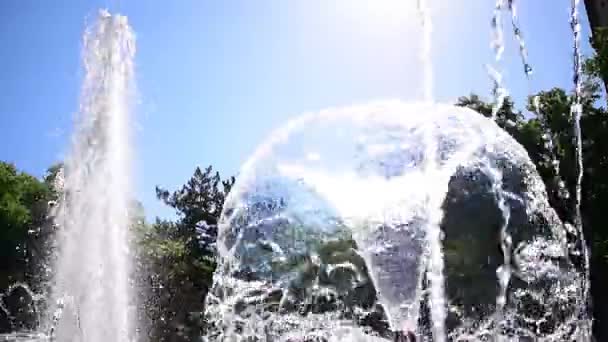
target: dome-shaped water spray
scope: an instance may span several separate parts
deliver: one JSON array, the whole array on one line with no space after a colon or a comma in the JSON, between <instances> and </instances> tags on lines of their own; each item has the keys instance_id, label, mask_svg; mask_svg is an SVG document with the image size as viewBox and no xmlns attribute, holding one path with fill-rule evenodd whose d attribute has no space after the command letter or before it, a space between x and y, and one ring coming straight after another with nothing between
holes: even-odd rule
<instances>
[{"instance_id":1,"label":"dome-shaped water spray","mask_svg":"<svg viewBox=\"0 0 608 342\"><path fill-rule=\"evenodd\" d=\"M574 299L584 276L570 260L565 228L547 202L543 185L523 147L488 118L465 108L441 105L382 102L369 105L327 110L302 116L276 131L243 167L236 184L227 201L219 228L218 246L220 258L208 304L209 340L232 336L255 337L268 341L286 341L295 336L322 337L326 340L370 340L374 335L388 337L401 330L414 331L420 338L474 340L487 337L567 338L577 327Z\"/></svg>"}]
</instances>

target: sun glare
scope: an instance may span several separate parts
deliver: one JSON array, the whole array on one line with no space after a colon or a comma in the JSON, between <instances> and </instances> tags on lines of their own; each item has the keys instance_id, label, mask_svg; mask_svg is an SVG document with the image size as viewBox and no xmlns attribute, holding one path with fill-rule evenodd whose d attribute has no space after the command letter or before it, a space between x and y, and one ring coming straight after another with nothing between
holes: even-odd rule
<instances>
[{"instance_id":1,"label":"sun glare","mask_svg":"<svg viewBox=\"0 0 608 342\"><path fill-rule=\"evenodd\" d=\"M399 25L405 25L415 23L416 17L416 1L390 0L377 0L371 1L361 0L345 1L345 8L349 8L353 15L357 17L358 21L367 25L379 26L381 27Z\"/></svg>"}]
</instances>

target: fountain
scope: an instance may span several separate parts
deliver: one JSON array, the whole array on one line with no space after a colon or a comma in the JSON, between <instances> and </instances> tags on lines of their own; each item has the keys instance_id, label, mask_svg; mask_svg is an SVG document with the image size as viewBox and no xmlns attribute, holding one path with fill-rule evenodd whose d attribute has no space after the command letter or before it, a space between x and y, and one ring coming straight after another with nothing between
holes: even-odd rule
<instances>
[{"instance_id":1,"label":"fountain","mask_svg":"<svg viewBox=\"0 0 608 342\"><path fill-rule=\"evenodd\" d=\"M574 227L561 221L549 205L543 184L523 147L492 121L470 110L432 103L431 22L426 1L417 1L422 25L423 104L404 104L397 101L330 110L304 115L276 131L246 163L224 207L218 234L219 264L207 303L208 341L241 340L286 341L372 341L383 338L406 340L415 336L424 341L590 340L590 321L586 314L588 267L572 261L582 248L585 260L587 255L579 222L578 229L582 247L571 244L566 237ZM499 63L503 50L501 12L508 8L526 77L532 72L518 19L516 1L497 0L492 24L494 56ZM502 84L502 75L495 67L487 66L496 97L491 116L494 120L508 93ZM580 67L578 52L578 26L572 25L575 38L575 67ZM581 108L575 104L572 110L576 127ZM573 24L578 1L573 1ZM581 85L575 77L578 98Z\"/></svg>"},{"instance_id":2,"label":"fountain","mask_svg":"<svg viewBox=\"0 0 608 342\"><path fill-rule=\"evenodd\" d=\"M65 161L63 172L57 177L62 194L54 214L58 229L56 239L57 258L54 262L49 316L42 328L51 339L58 341L81 341L85 342L129 341L134 328L132 311L133 300L129 282L131 263L128 244L129 240L130 170L129 116L133 79L134 36L125 17L100 11L97 21L84 34L83 61L85 72L81 101L70 153Z\"/></svg>"},{"instance_id":3,"label":"fountain","mask_svg":"<svg viewBox=\"0 0 608 342\"><path fill-rule=\"evenodd\" d=\"M468 109L427 103L409 104L392 101L306 114L276 131L246 163L226 203L219 228L218 247L220 258L208 304L209 341L259 339L266 341L349 340L371 341L381 337L400 336L403 331L414 332L424 340L444 340L475 341L493 337L500 341L518 338L565 341L580 335L586 327L578 318L576 301L585 276L570 259L570 246L565 242L566 228L548 204L543 184L524 149L492 121ZM445 289L432 285L445 283Z\"/></svg>"},{"instance_id":4,"label":"fountain","mask_svg":"<svg viewBox=\"0 0 608 342\"><path fill-rule=\"evenodd\" d=\"M580 219L580 177L576 192L577 227L563 223L549 205L543 184L524 148L492 121L469 109L432 103L431 18L426 0L417 0L422 23L423 43L420 56L424 67L423 104L386 101L307 114L293 120L270 136L245 164L225 204L218 231L218 265L207 301L205 341L404 341L416 336L419 341L525 341L590 340L590 320L586 313L588 290L588 261ZM96 23L85 32L83 60L86 72L72 149L55 183L62 195L53 213L57 227L56 252L47 317L36 336L14 335L8 338L79 342L128 341L137 339L135 323L136 300L131 287L132 259L129 246L130 204L129 106L133 80L134 37L125 17L101 11ZM580 60L578 42L577 0L573 0L572 19L574 42L576 100L572 110L578 141L578 160L580 169ZM527 77L531 73L523 37L519 28L515 1L508 1L512 26ZM499 63L503 49L501 18L504 0L497 0L493 21L495 58ZM495 118L507 93L500 72L489 66L496 99L492 114ZM585 265L571 261L581 247L568 242L566 235L574 229L579 233ZM16 291L28 291L25 285L15 287Z\"/></svg>"},{"instance_id":5,"label":"fountain","mask_svg":"<svg viewBox=\"0 0 608 342\"><path fill-rule=\"evenodd\" d=\"M131 238L128 230L132 220L130 213L132 195L130 185L131 165L129 122L131 98L134 89L133 74L133 61L135 50L135 38L126 17L100 10L96 22L84 33L82 58L85 71L78 114L75 121L71 147L63 166L56 174L53 186L60 195L58 200L51 204L51 217L56 229L52 257L46 271L52 275L48 283L49 293L35 294L24 284L15 284L12 288L25 294L19 296L35 307L28 312L37 314L43 307L47 312L40 317L38 327L31 327L26 331L0 336L3 341L24 341L123 342L136 340L135 313L136 301L131 284L132 260L129 245Z\"/></svg>"}]
</instances>

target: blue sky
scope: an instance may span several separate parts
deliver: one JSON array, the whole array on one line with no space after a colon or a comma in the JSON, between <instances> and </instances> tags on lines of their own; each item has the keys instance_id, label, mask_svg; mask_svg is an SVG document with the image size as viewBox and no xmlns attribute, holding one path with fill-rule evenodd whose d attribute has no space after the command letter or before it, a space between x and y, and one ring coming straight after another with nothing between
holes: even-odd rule
<instances>
[{"instance_id":1,"label":"blue sky","mask_svg":"<svg viewBox=\"0 0 608 342\"><path fill-rule=\"evenodd\" d=\"M49 165L59 160L67 150L73 115L77 108L82 73L80 59L81 37L87 19L93 19L99 7L127 15L137 35L136 65L138 98L133 128L135 135L137 197L143 202L148 216L166 216L171 213L154 199L154 187L158 184L172 189L186 182L195 167L211 164L226 176L237 172L239 167L271 131L298 114L307 111L390 98L414 101L422 98L422 70L418 57L421 36L415 9L415 0L305 0L207 1L197 0L165 1L64 1L5 0L0 2L0 59L3 68L0 78L0 160L12 162L25 171L41 176ZM470 92L488 96L491 84L483 65L494 60L489 45L493 1L466 0L460 1L427 0L432 11L433 39L434 93L437 101L451 101ZM506 85L521 107L528 93L556 86L571 89L571 35L568 19L569 0L546 0L542 1L519 1L520 22L529 50L529 60L535 71L530 81L526 80L508 18L504 20L506 48L502 64ZM583 52L589 55L587 18L583 10Z\"/></svg>"}]
</instances>

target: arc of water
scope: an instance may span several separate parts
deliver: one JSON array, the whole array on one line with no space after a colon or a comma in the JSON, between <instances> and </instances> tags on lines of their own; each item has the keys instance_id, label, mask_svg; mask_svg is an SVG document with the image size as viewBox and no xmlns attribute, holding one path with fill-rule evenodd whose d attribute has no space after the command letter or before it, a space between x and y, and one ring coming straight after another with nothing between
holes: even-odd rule
<instances>
[{"instance_id":1,"label":"arc of water","mask_svg":"<svg viewBox=\"0 0 608 342\"><path fill-rule=\"evenodd\" d=\"M582 135L580 121L582 114L582 83L581 79L582 73L582 66L580 48L580 35L581 27L578 17L580 0L571 0L570 24L573 35L573 68L574 100L570 109L570 113L572 118L576 147L577 172L575 196L575 225L582 245L581 247L584 261L585 273L584 283L582 287L582 297L583 302L580 306L582 311L581 314L583 319L587 320L587 311L589 296L589 257L586 242L583 231L583 227L581 211L582 189L583 170L582 147ZM587 329L582 333L585 334Z\"/></svg>"}]
</instances>

